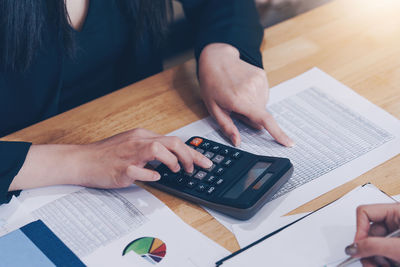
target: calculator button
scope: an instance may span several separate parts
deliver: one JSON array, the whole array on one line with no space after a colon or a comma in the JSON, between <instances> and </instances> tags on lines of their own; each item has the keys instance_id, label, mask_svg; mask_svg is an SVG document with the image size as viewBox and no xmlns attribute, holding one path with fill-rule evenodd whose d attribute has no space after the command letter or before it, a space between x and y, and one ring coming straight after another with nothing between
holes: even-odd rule
<instances>
[{"instance_id":1,"label":"calculator button","mask_svg":"<svg viewBox=\"0 0 400 267\"><path fill-rule=\"evenodd\" d=\"M217 176L212 175L210 176L206 179L206 182L211 184L214 183L217 178L215 177Z\"/></svg>"},{"instance_id":2,"label":"calculator button","mask_svg":"<svg viewBox=\"0 0 400 267\"><path fill-rule=\"evenodd\" d=\"M232 158L237 159L241 157L242 153L238 151L237 151L232 154Z\"/></svg>"},{"instance_id":3,"label":"calculator button","mask_svg":"<svg viewBox=\"0 0 400 267\"><path fill-rule=\"evenodd\" d=\"M188 172L184 172L184 175L187 177L191 177L196 173L196 169L194 169L193 172L189 173Z\"/></svg>"},{"instance_id":4,"label":"calculator button","mask_svg":"<svg viewBox=\"0 0 400 267\"><path fill-rule=\"evenodd\" d=\"M207 187L205 187L207 186L203 184L199 184L196 188L196 191L201 192L205 191Z\"/></svg>"},{"instance_id":5,"label":"calculator button","mask_svg":"<svg viewBox=\"0 0 400 267\"><path fill-rule=\"evenodd\" d=\"M231 159L227 159L223 164L224 167L229 167L233 164L233 160Z\"/></svg>"},{"instance_id":6,"label":"calculator button","mask_svg":"<svg viewBox=\"0 0 400 267\"><path fill-rule=\"evenodd\" d=\"M204 142L201 146L201 148L206 149L206 150L210 148L211 144L212 143L205 141L207 142Z\"/></svg>"},{"instance_id":7,"label":"calculator button","mask_svg":"<svg viewBox=\"0 0 400 267\"><path fill-rule=\"evenodd\" d=\"M204 169L205 171L210 172L217 166L214 164L212 164L212 166L210 168Z\"/></svg>"},{"instance_id":8,"label":"calculator button","mask_svg":"<svg viewBox=\"0 0 400 267\"><path fill-rule=\"evenodd\" d=\"M196 147L198 147L203 141L203 139L201 138L195 138L191 140L190 144Z\"/></svg>"},{"instance_id":9,"label":"calculator button","mask_svg":"<svg viewBox=\"0 0 400 267\"><path fill-rule=\"evenodd\" d=\"M166 181L172 179L175 175L169 172L163 172L161 175L161 179L165 180Z\"/></svg>"},{"instance_id":10,"label":"calculator button","mask_svg":"<svg viewBox=\"0 0 400 267\"><path fill-rule=\"evenodd\" d=\"M183 183L185 180L182 176L178 176L176 179L176 182L179 184Z\"/></svg>"},{"instance_id":11,"label":"calculator button","mask_svg":"<svg viewBox=\"0 0 400 267\"><path fill-rule=\"evenodd\" d=\"M205 152L204 156L210 159L214 156L214 153L212 152L206 151L208 152Z\"/></svg>"},{"instance_id":12,"label":"calculator button","mask_svg":"<svg viewBox=\"0 0 400 267\"><path fill-rule=\"evenodd\" d=\"M225 148L221 150L220 153L220 154L224 155L228 155L230 152L230 150L226 148Z\"/></svg>"},{"instance_id":13,"label":"calculator button","mask_svg":"<svg viewBox=\"0 0 400 267\"><path fill-rule=\"evenodd\" d=\"M196 181L192 180L191 180L185 185L189 188L191 188L196 187L194 186L198 183Z\"/></svg>"},{"instance_id":14,"label":"calculator button","mask_svg":"<svg viewBox=\"0 0 400 267\"><path fill-rule=\"evenodd\" d=\"M203 154L204 152L204 150L200 148L196 148L196 152L197 150L198 152Z\"/></svg>"},{"instance_id":15,"label":"calculator button","mask_svg":"<svg viewBox=\"0 0 400 267\"><path fill-rule=\"evenodd\" d=\"M201 180L205 178L207 175L207 173L203 171L198 171L196 174L195 176L194 174L194 178Z\"/></svg>"},{"instance_id":16,"label":"calculator button","mask_svg":"<svg viewBox=\"0 0 400 267\"><path fill-rule=\"evenodd\" d=\"M224 160L224 156L218 155L217 155L211 160L217 164L219 164Z\"/></svg>"},{"instance_id":17,"label":"calculator button","mask_svg":"<svg viewBox=\"0 0 400 267\"><path fill-rule=\"evenodd\" d=\"M215 146L212 146L211 151L215 152L215 153L219 151L221 147L222 146L217 145L213 145Z\"/></svg>"},{"instance_id":18,"label":"calculator button","mask_svg":"<svg viewBox=\"0 0 400 267\"><path fill-rule=\"evenodd\" d=\"M215 187L212 186L208 188L207 193L208 194L210 195L211 194L215 191Z\"/></svg>"},{"instance_id":19,"label":"calculator button","mask_svg":"<svg viewBox=\"0 0 400 267\"><path fill-rule=\"evenodd\" d=\"M215 184L218 185L220 185L225 181L221 178L219 178Z\"/></svg>"},{"instance_id":20,"label":"calculator button","mask_svg":"<svg viewBox=\"0 0 400 267\"><path fill-rule=\"evenodd\" d=\"M219 167L215 172L215 174L219 176L220 175L222 175L225 171L225 169L221 167Z\"/></svg>"}]
</instances>

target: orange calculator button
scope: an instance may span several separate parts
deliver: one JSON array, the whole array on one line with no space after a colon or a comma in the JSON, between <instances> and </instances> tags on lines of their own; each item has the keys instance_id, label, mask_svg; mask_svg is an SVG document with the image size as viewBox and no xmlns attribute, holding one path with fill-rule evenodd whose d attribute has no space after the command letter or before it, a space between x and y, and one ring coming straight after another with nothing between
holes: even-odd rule
<instances>
[{"instance_id":1,"label":"orange calculator button","mask_svg":"<svg viewBox=\"0 0 400 267\"><path fill-rule=\"evenodd\" d=\"M196 147L198 147L203 141L203 139L199 138L195 138L189 143L192 145Z\"/></svg>"}]
</instances>

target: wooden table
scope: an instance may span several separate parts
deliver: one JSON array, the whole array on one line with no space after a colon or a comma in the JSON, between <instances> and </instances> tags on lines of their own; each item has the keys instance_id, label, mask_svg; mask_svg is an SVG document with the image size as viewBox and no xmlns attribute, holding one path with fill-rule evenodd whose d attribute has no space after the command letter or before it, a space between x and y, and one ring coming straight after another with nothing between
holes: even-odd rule
<instances>
[{"instance_id":1,"label":"wooden table","mask_svg":"<svg viewBox=\"0 0 400 267\"><path fill-rule=\"evenodd\" d=\"M400 6L400 0L337 0L331 3L267 29L262 47L265 68L272 86L298 75L315 66L320 68L374 103L398 118L400 117L400 17L398 13ZM2 140L19 140L30 141L36 144L51 143L74 143L81 144L99 140L132 128L141 127L165 134L207 116L207 112L199 97L195 69L195 62L191 60L181 65L72 110L7 136ZM154 189L144 186L164 202L185 221L229 250L233 251L239 248L234 236L201 208ZM400 157L398 156L355 179L296 209L294 212L313 210L341 196L358 185L371 181L389 194L400 194Z\"/></svg>"}]
</instances>

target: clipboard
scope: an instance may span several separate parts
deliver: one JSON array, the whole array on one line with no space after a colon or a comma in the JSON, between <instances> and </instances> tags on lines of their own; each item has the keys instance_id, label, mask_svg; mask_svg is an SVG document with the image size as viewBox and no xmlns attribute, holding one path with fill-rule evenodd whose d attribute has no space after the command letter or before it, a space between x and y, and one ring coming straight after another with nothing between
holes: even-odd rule
<instances>
[{"instance_id":1,"label":"clipboard","mask_svg":"<svg viewBox=\"0 0 400 267\"><path fill-rule=\"evenodd\" d=\"M264 236L250 244L242 248L223 258L215 263L217 267L221 266L226 261L249 249L254 246L275 235L287 228L300 221L316 212L321 209L322 209L327 206L334 202L334 201L330 203L306 215L272 232Z\"/></svg>"}]
</instances>

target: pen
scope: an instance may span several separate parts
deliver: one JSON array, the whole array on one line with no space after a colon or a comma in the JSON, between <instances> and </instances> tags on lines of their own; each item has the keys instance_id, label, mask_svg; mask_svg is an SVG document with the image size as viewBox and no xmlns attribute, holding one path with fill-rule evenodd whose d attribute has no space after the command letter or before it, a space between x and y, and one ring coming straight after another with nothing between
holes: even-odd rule
<instances>
[{"instance_id":1,"label":"pen","mask_svg":"<svg viewBox=\"0 0 400 267\"><path fill-rule=\"evenodd\" d=\"M349 257L344 261L340 263L337 267L344 267L361 259L362 258L357 258ZM384 237L387 238L396 237L400 237L400 229L397 230L391 233Z\"/></svg>"}]
</instances>

